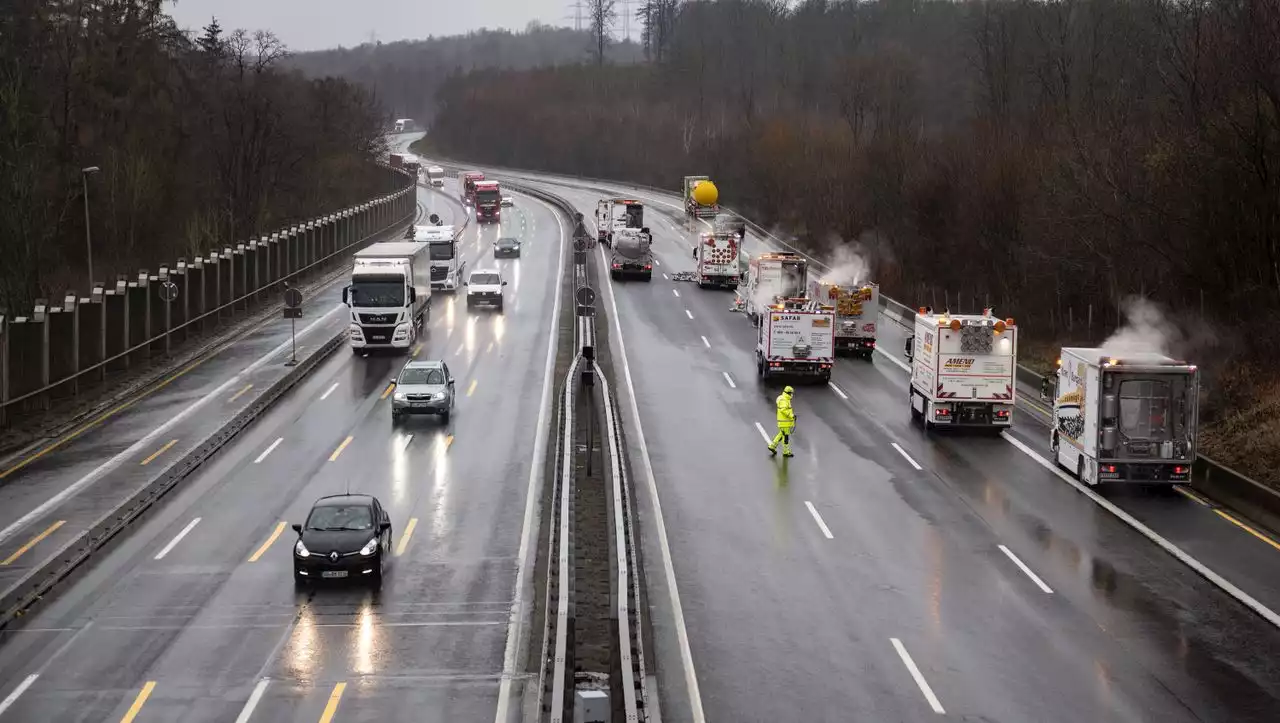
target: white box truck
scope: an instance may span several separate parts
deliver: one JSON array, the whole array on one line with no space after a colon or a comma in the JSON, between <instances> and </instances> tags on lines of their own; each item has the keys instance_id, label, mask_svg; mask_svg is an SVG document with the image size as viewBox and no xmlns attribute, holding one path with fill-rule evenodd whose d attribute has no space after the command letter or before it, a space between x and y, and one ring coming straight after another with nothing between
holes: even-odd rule
<instances>
[{"instance_id":1,"label":"white box truck","mask_svg":"<svg viewBox=\"0 0 1280 723\"><path fill-rule=\"evenodd\" d=\"M1057 463L1076 474L1080 481L1088 484L1109 483L1188 483L1196 454L1199 385L1197 367L1154 352L1136 353L1094 348L1062 348L1059 361L1054 398L1050 448Z\"/></svg>"},{"instance_id":2,"label":"white box truck","mask_svg":"<svg viewBox=\"0 0 1280 723\"><path fill-rule=\"evenodd\" d=\"M938 427L982 427L997 430L1009 427L1013 418L1016 395L1016 368L1017 328L1012 319L997 319L989 309L978 315L936 313L921 308L915 317L915 329L910 354L912 360L909 402L913 419L922 419L926 430Z\"/></svg>"},{"instance_id":3,"label":"white box truck","mask_svg":"<svg viewBox=\"0 0 1280 723\"><path fill-rule=\"evenodd\" d=\"M441 188L444 186L445 172L443 168L439 166L431 166L427 168L426 173L428 179L431 186Z\"/></svg>"},{"instance_id":4,"label":"white box truck","mask_svg":"<svg viewBox=\"0 0 1280 723\"><path fill-rule=\"evenodd\" d=\"M835 342L837 355L844 352L861 356L866 359L871 359L875 349L879 306L878 285L873 283L853 284L836 283L826 280L815 279L810 282L809 297L817 301L835 306L836 312Z\"/></svg>"},{"instance_id":5,"label":"white box truck","mask_svg":"<svg viewBox=\"0 0 1280 723\"><path fill-rule=\"evenodd\" d=\"M611 199L600 199L597 204L596 221L599 243L607 246L612 245L614 233L623 229L645 229L644 218L644 205L639 201L631 199L615 198Z\"/></svg>"},{"instance_id":6,"label":"white box truck","mask_svg":"<svg viewBox=\"0 0 1280 723\"><path fill-rule=\"evenodd\" d=\"M431 299L429 245L422 242L400 241L377 243L355 253L351 284L343 289L343 301L350 309L350 342L353 350L383 348L407 349L415 344L429 316Z\"/></svg>"},{"instance_id":7,"label":"white box truck","mask_svg":"<svg viewBox=\"0 0 1280 723\"><path fill-rule=\"evenodd\" d=\"M695 273L700 288L717 287L736 289L741 279L741 270L739 266L741 237L732 232L710 232L700 234L698 243L693 247L693 257L696 261L697 267Z\"/></svg>"},{"instance_id":8,"label":"white box truck","mask_svg":"<svg viewBox=\"0 0 1280 723\"><path fill-rule=\"evenodd\" d=\"M773 304L761 314L757 330L756 362L759 377L765 380L778 376L813 378L823 382L830 381L834 360L834 308L804 299L786 299Z\"/></svg>"},{"instance_id":9,"label":"white box truck","mask_svg":"<svg viewBox=\"0 0 1280 723\"><path fill-rule=\"evenodd\" d=\"M756 322L762 311L771 307L780 300L806 297L807 291L808 260L798 254L786 252L767 252L752 257L747 261L746 282L738 286L737 293L738 306L744 310L751 321Z\"/></svg>"}]
</instances>

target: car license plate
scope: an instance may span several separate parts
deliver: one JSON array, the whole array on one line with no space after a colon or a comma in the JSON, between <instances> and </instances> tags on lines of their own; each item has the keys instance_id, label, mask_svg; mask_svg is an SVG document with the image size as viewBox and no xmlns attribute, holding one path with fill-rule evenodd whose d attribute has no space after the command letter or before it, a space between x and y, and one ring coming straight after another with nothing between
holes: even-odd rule
<instances>
[{"instance_id":1,"label":"car license plate","mask_svg":"<svg viewBox=\"0 0 1280 723\"><path fill-rule=\"evenodd\" d=\"M410 403L412 408L424 408L428 406L428 402L420 401L415 401Z\"/></svg>"},{"instance_id":2,"label":"car license plate","mask_svg":"<svg viewBox=\"0 0 1280 723\"><path fill-rule=\"evenodd\" d=\"M370 337L371 341L379 342L386 341L387 336L383 335L371 335Z\"/></svg>"},{"instance_id":3,"label":"car license plate","mask_svg":"<svg viewBox=\"0 0 1280 723\"><path fill-rule=\"evenodd\" d=\"M328 570L322 572L321 576L324 578L344 578L348 576L348 571L344 570Z\"/></svg>"}]
</instances>

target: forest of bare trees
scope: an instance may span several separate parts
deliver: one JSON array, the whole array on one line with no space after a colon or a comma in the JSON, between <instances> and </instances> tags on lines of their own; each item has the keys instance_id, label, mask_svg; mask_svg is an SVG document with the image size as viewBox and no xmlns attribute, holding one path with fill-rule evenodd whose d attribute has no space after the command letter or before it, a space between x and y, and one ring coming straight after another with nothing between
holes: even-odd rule
<instances>
[{"instance_id":1,"label":"forest of bare trees","mask_svg":"<svg viewBox=\"0 0 1280 723\"><path fill-rule=\"evenodd\" d=\"M595 58L598 49L606 60L616 63L632 63L642 59L642 51L636 44L599 42L589 30L577 30L531 23L524 31L482 30L459 36L434 37L423 40L368 43L353 47L299 53L288 59L288 64L312 76L337 76L358 82L374 92L393 117L408 117L427 122L434 114L437 89L449 78L480 69L505 69L520 70L580 63ZM584 24L591 20L584 13Z\"/></svg>"},{"instance_id":2,"label":"forest of bare trees","mask_svg":"<svg viewBox=\"0 0 1280 723\"><path fill-rule=\"evenodd\" d=\"M1026 358L1050 361L1060 343L1098 343L1122 321L1126 298L1140 294L1163 304L1207 371L1207 449L1227 462L1274 481L1280 458L1280 390L1273 360L1280 352L1280 335L1270 326L1280 308L1280 8L1274 0L962 0L807 0L798 4L774 0L650 1L640 16L660 18L645 34L649 64L562 67L518 72L487 70L451 78L441 90L429 144L451 157L675 187L684 173L707 173L717 180L726 203L819 249L833 242L856 243L873 258L878 279L896 299L967 311L988 304L1022 324Z\"/></svg>"},{"instance_id":3,"label":"forest of bare trees","mask_svg":"<svg viewBox=\"0 0 1280 723\"><path fill-rule=\"evenodd\" d=\"M13 0L0 6L0 259L0 309L24 314L34 298L89 287L83 190L88 189L94 280L102 281L223 245L375 195L382 177L370 163L382 150L382 112L368 91L345 79L308 79L282 65L287 52L269 32L224 31L213 20L197 38L184 36L162 10L163 0Z\"/></svg>"}]
</instances>

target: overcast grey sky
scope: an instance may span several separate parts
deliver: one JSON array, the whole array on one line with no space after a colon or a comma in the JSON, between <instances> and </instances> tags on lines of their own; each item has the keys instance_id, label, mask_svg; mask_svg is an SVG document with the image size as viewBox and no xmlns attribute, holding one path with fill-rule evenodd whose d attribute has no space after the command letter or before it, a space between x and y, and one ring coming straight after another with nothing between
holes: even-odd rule
<instances>
[{"instance_id":1,"label":"overcast grey sky","mask_svg":"<svg viewBox=\"0 0 1280 723\"><path fill-rule=\"evenodd\" d=\"M167 4L179 27L196 30L206 24L215 15L224 29L270 29L292 50L313 50L341 45L349 47L368 41L373 37L384 42L457 34L481 28L523 29L529 21L536 19L546 24L572 26L571 0L179 0Z\"/></svg>"}]
</instances>

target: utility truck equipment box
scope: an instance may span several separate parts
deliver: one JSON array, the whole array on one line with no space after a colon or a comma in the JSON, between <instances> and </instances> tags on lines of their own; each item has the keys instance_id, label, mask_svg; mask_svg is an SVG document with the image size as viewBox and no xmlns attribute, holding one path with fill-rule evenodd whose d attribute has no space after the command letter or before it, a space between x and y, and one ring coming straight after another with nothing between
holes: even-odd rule
<instances>
[{"instance_id":1,"label":"utility truck equipment box","mask_svg":"<svg viewBox=\"0 0 1280 723\"><path fill-rule=\"evenodd\" d=\"M353 349L393 348L406 350L415 343L423 326L429 315L431 299L429 250L427 243L399 241L376 243L355 253L351 282L343 291L343 300L350 309L349 339Z\"/></svg>"},{"instance_id":2,"label":"utility truck equipment box","mask_svg":"<svg viewBox=\"0 0 1280 723\"><path fill-rule=\"evenodd\" d=\"M741 270L739 266L739 245L742 238L733 232L710 232L700 234L699 239L693 250L693 256L697 264L696 273L699 287L720 287L737 289L741 278Z\"/></svg>"},{"instance_id":3,"label":"utility truck equipment box","mask_svg":"<svg viewBox=\"0 0 1280 723\"><path fill-rule=\"evenodd\" d=\"M1075 473L1080 481L1088 484L1109 483L1156 483L1175 484L1188 482L1197 450L1199 380L1197 366L1153 352L1136 353L1094 348L1062 348L1056 379L1050 447L1056 463Z\"/></svg>"},{"instance_id":4,"label":"utility truck equipment box","mask_svg":"<svg viewBox=\"0 0 1280 723\"><path fill-rule=\"evenodd\" d=\"M879 308L878 285L873 283L853 284L841 284L826 280L814 279L810 283L809 296L814 300L835 306L836 312L835 346L837 354L844 353L855 354L871 360L875 349Z\"/></svg>"},{"instance_id":5,"label":"utility truck equipment box","mask_svg":"<svg viewBox=\"0 0 1280 723\"><path fill-rule=\"evenodd\" d=\"M937 426L956 427L983 427L996 430L1009 427L1013 419L1016 391L1016 367L1017 329L1012 319L996 319L989 309L978 315L935 313L921 308L915 317L909 402L913 419L922 419L927 430Z\"/></svg>"},{"instance_id":6,"label":"utility truck equipment box","mask_svg":"<svg viewBox=\"0 0 1280 723\"><path fill-rule=\"evenodd\" d=\"M764 381L776 376L807 377L823 382L830 381L834 360L834 339L833 334L835 315L833 307L817 303L805 298L779 299L761 313L757 329L756 361L758 374Z\"/></svg>"},{"instance_id":7,"label":"utility truck equipment box","mask_svg":"<svg viewBox=\"0 0 1280 723\"><path fill-rule=\"evenodd\" d=\"M618 228L612 234L612 243L610 247L610 277L616 280L629 275L638 277L649 282L652 278L652 238L649 228Z\"/></svg>"},{"instance_id":8,"label":"utility truck equipment box","mask_svg":"<svg viewBox=\"0 0 1280 723\"><path fill-rule=\"evenodd\" d=\"M808 260L798 254L786 252L770 252L758 254L747 261L746 282L737 288L738 306L742 308L752 322L756 322L762 311L769 308L779 300L791 298L805 298L807 291Z\"/></svg>"}]
</instances>

